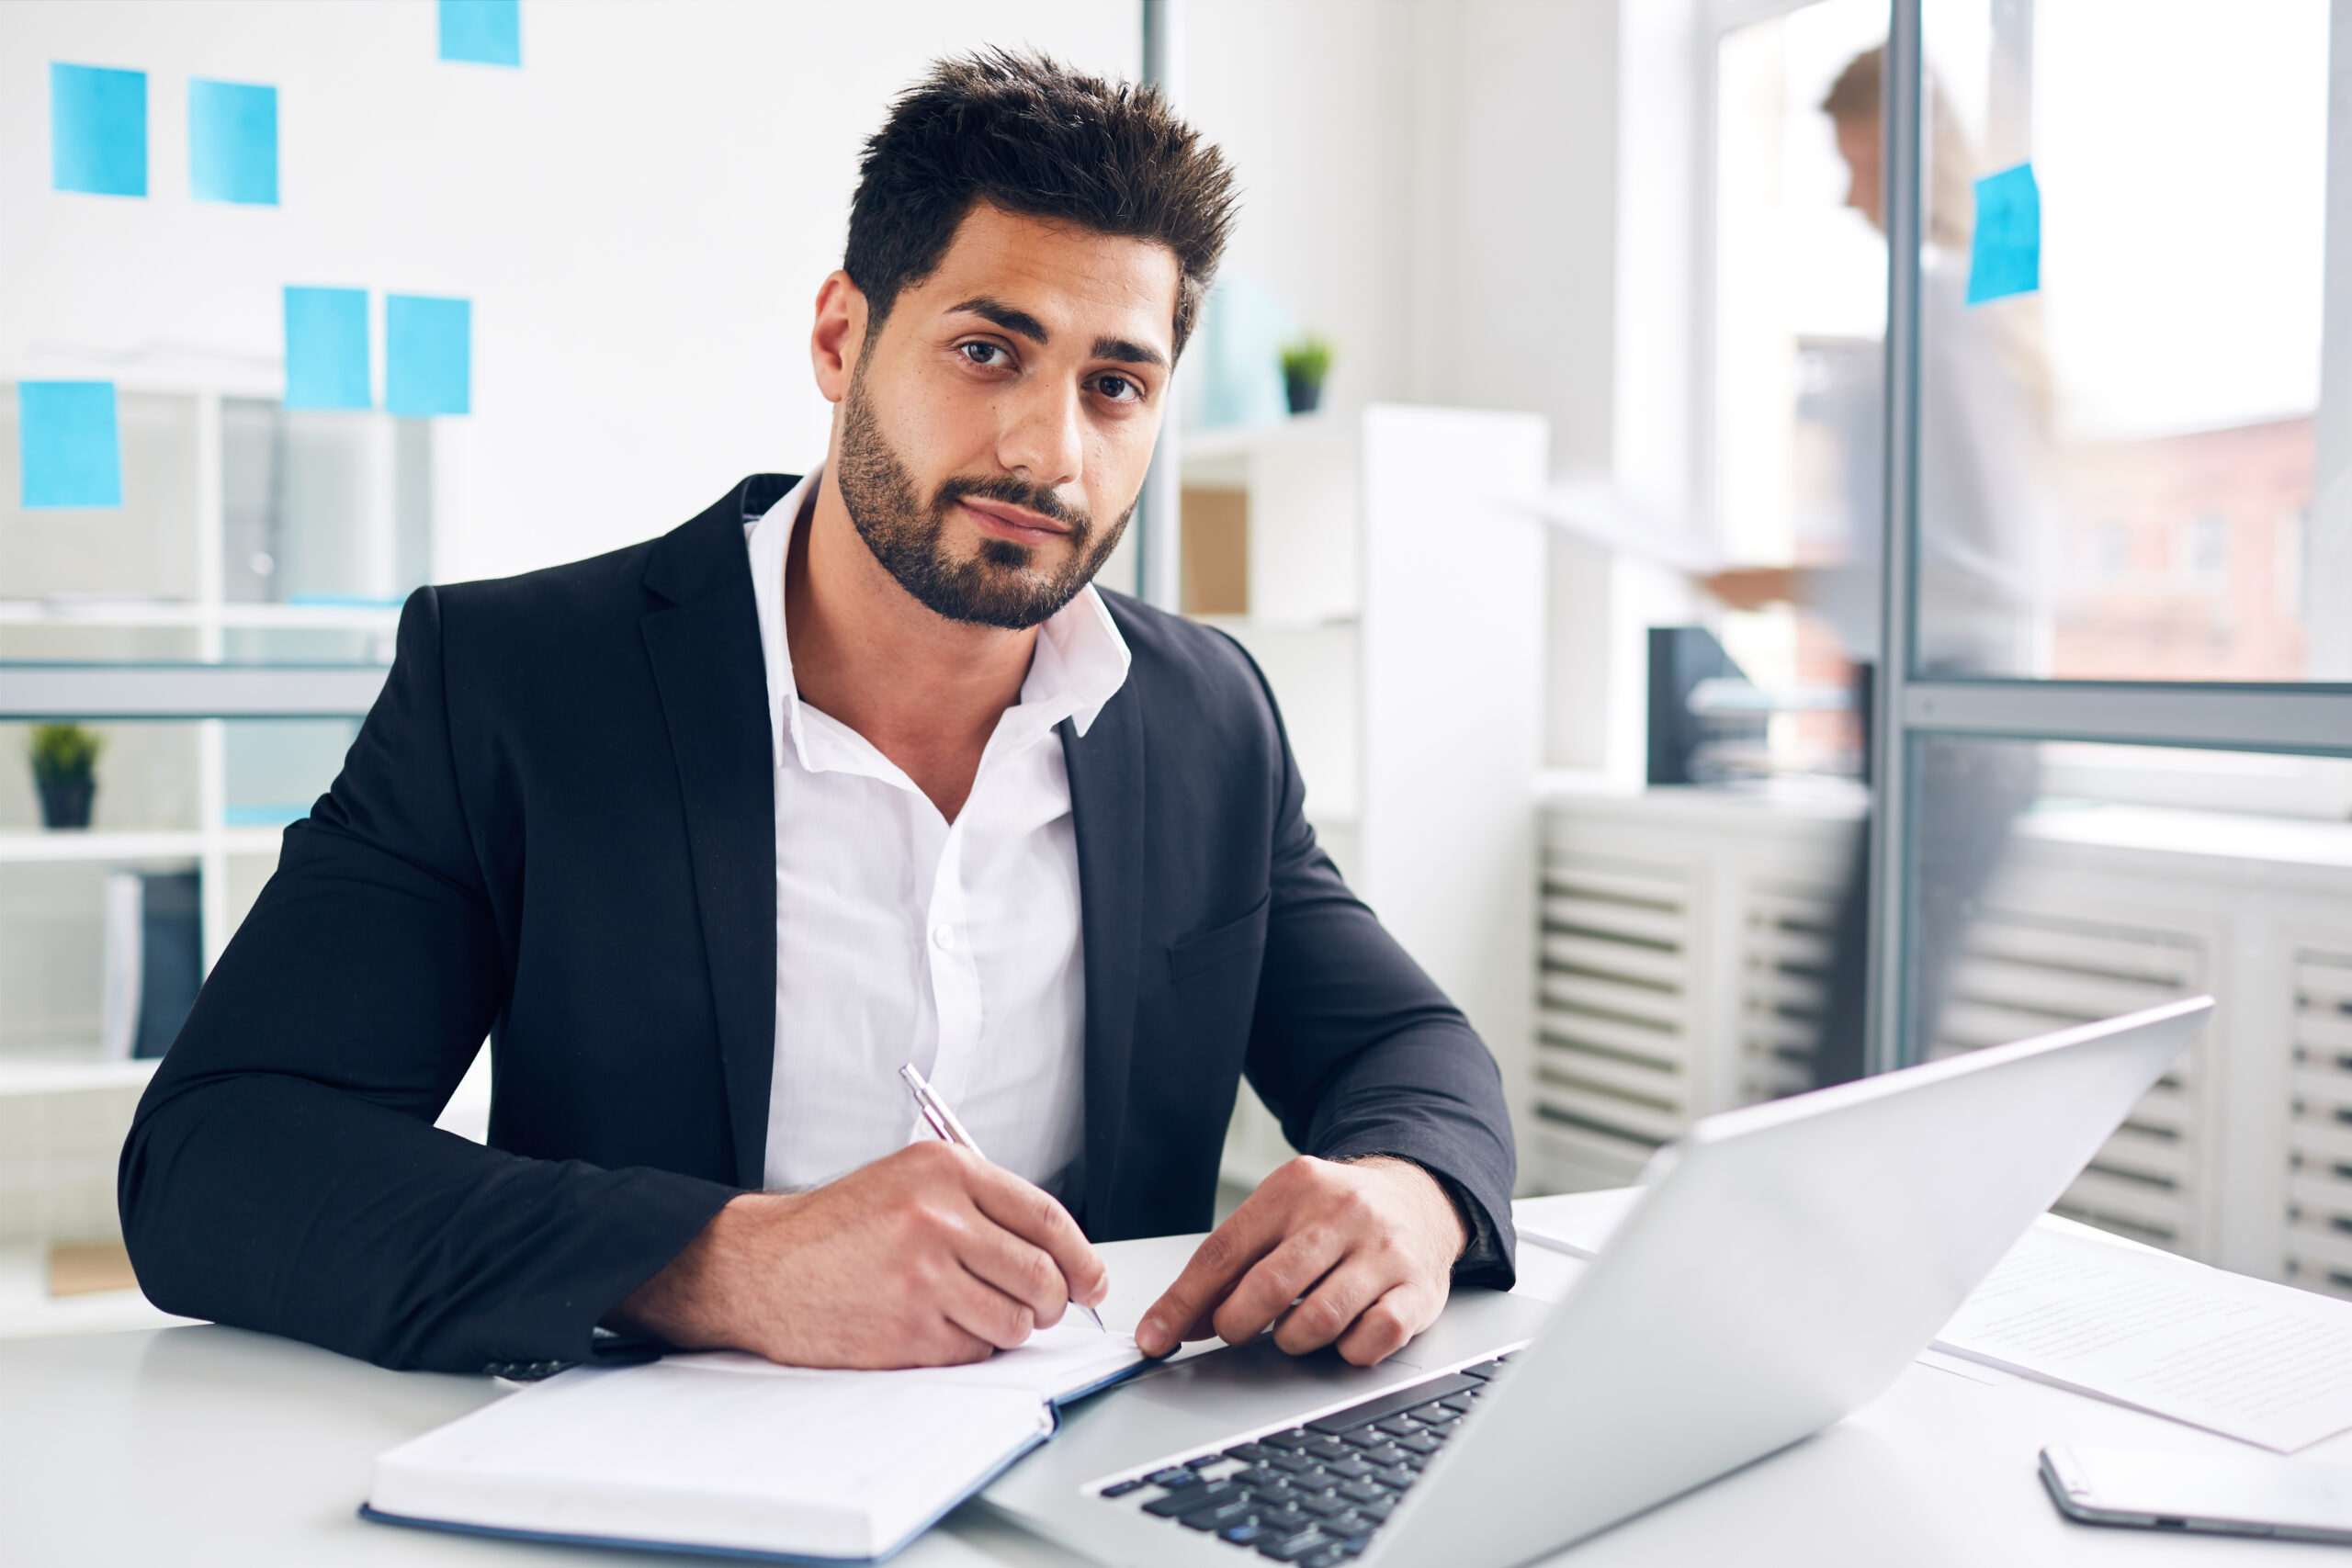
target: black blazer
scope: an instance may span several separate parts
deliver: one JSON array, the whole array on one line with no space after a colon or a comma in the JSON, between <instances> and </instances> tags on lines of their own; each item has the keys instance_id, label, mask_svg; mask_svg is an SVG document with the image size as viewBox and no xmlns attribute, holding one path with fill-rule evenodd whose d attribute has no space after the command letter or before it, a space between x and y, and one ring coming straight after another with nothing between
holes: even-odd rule
<instances>
[{"instance_id":1,"label":"black blazer","mask_svg":"<svg viewBox=\"0 0 2352 1568\"><path fill-rule=\"evenodd\" d=\"M123 1232L144 1292L165 1310L296 1337L391 1366L452 1370L589 1357L597 1319L672 1258L734 1193L763 1182L776 975L773 757L760 636L742 528L797 481L763 474L668 536L602 557L513 579L419 590L406 604L390 674L329 794L286 832L279 866L216 967L139 1107L119 1170ZM1244 1070L1299 1149L1333 1157L1387 1151L1447 1178L1488 1242L1468 1274L1508 1284L1514 1154L1496 1065L1465 1021L1345 887L1301 815L1302 785L1264 681L1230 638L1113 593L1104 596L1133 656L1128 678L1083 738L1062 727L1080 875L1085 1006L1084 1186L1072 1209L1096 1240L1199 1230L1209 1224L1222 1140ZM495 1074L489 1147L432 1127L487 1033Z\"/></svg>"}]
</instances>

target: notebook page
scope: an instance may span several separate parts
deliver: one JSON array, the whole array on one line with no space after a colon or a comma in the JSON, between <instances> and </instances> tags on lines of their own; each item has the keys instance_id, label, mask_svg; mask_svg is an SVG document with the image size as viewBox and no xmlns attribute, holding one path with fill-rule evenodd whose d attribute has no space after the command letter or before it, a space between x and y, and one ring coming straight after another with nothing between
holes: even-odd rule
<instances>
[{"instance_id":1,"label":"notebook page","mask_svg":"<svg viewBox=\"0 0 2352 1568\"><path fill-rule=\"evenodd\" d=\"M1049 1414L1029 1390L903 1382L888 1376L765 1367L768 1376L741 1376L693 1356L625 1369L578 1369L509 1396L379 1457L369 1503L380 1512L498 1528L847 1557L869 1557L901 1540L1051 1428Z\"/></svg>"},{"instance_id":2,"label":"notebook page","mask_svg":"<svg viewBox=\"0 0 2352 1568\"><path fill-rule=\"evenodd\" d=\"M1090 1388L1144 1360L1130 1334L1099 1329L1080 1313L1072 1312L1055 1326L1036 1331L1023 1345L965 1366L881 1371L831 1371L815 1375L870 1382L881 1386L916 1383L1023 1392L1042 1404ZM737 1352L714 1352L670 1359L748 1374L812 1375L805 1370L783 1368L756 1356Z\"/></svg>"}]
</instances>

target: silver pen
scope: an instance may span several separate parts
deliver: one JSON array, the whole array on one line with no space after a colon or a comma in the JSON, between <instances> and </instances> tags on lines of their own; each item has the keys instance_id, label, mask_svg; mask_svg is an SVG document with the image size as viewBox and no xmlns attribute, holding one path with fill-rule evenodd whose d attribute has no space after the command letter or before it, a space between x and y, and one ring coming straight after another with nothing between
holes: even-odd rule
<instances>
[{"instance_id":1,"label":"silver pen","mask_svg":"<svg viewBox=\"0 0 2352 1568\"><path fill-rule=\"evenodd\" d=\"M908 1088L921 1117L939 1139L960 1147L983 1159L987 1157L948 1106L941 1100L917 1067L910 1062L900 1067L898 1074ZM1107 1327L1094 1308L1072 1301L1099 1328L1107 1334Z\"/></svg>"}]
</instances>

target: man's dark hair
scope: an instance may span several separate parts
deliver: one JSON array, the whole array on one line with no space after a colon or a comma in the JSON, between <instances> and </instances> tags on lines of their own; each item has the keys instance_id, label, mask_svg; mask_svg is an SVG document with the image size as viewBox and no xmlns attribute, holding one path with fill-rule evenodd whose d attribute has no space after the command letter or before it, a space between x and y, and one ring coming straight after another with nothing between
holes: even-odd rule
<instances>
[{"instance_id":1,"label":"man's dark hair","mask_svg":"<svg viewBox=\"0 0 2352 1568\"><path fill-rule=\"evenodd\" d=\"M850 220L843 267L870 302L869 333L878 330L901 290L928 277L944 256L958 224L980 200L1013 213L1066 221L1102 234L1145 240L1170 247L1180 263L1180 285L1173 322L1173 349L1181 354L1224 248L1236 206L1232 172L1217 150L1175 116L1156 88L1114 84L1068 69L1042 55L993 49L943 62L896 101L886 122L866 142Z\"/></svg>"}]
</instances>

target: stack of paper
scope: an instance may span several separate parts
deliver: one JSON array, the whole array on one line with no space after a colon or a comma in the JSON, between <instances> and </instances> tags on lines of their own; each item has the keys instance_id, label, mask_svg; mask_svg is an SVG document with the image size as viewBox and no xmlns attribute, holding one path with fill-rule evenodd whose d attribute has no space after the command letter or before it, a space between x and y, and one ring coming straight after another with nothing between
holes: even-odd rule
<instances>
[{"instance_id":1,"label":"stack of paper","mask_svg":"<svg viewBox=\"0 0 2352 1568\"><path fill-rule=\"evenodd\" d=\"M1936 1341L1943 1348L2283 1452L2292 1452L2352 1427L2352 1304L2187 1260L2037 1225L1970 1297Z\"/></svg>"}]
</instances>

